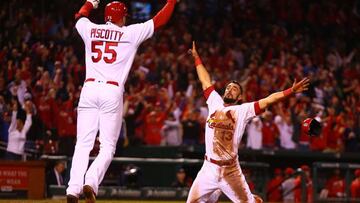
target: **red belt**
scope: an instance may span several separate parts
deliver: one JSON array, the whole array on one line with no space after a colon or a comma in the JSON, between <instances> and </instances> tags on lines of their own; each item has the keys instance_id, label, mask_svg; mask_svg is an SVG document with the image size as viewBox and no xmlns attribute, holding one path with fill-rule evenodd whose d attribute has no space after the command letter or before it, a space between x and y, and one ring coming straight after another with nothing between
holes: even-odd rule
<instances>
[{"instance_id":1,"label":"red belt","mask_svg":"<svg viewBox=\"0 0 360 203\"><path fill-rule=\"evenodd\" d=\"M235 158L228 160L215 160L211 158L207 157L207 156L206 154L204 158L206 158L204 159L219 166L227 166L233 164L235 162L236 158Z\"/></svg>"},{"instance_id":2,"label":"red belt","mask_svg":"<svg viewBox=\"0 0 360 203\"><path fill-rule=\"evenodd\" d=\"M112 85L119 86L118 82L114 81L106 81L106 84L111 84ZM89 78L85 80L85 84L87 82L94 82L95 80L95 78Z\"/></svg>"}]
</instances>

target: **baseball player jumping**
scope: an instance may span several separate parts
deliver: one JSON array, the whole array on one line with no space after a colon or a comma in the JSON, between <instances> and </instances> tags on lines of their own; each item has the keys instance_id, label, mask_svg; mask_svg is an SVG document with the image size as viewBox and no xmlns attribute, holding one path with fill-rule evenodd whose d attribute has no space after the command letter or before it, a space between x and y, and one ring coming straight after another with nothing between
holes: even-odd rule
<instances>
[{"instance_id":1,"label":"baseball player jumping","mask_svg":"<svg viewBox=\"0 0 360 203\"><path fill-rule=\"evenodd\" d=\"M232 81L227 85L223 97L218 94L211 83L210 75L205 68L198 54L195 45L194 41L191 53L195 60L196 70L204 92L209 110L209 115L207 119L205 134L206 148L205 160L202 167L192 185L187 201L188 203L199 202L207 202L214 201L213 192L220 194L219 189L233 202L262 202L261 198L252 194L242 172L238 159L238 147L247 123L254 117L263 112L264 109L277 102L290 96L307 90L309 83L309 79L305 78L298 83L294 82L293 86L287 90L274 93L267 97L258 101L236 105L238 101L242 99L242 87L238 82Z\"/></svg>"},{"instance_id":2,"label":"baseball player jumping","mask_svg":"<svg viewBox=\"0 0 360 203\"><path fill-rule=\"evenodd\" d=\"M95 202L95 197L98 191L98 187L102 180L112 160L122 123L123 99L124 85L133 62L137 49L141 43L152 36L155 30L166 24L171 16L177 0L168 0L164 7L151 19L143 23L136 24L125 26L127 12L127 8L125 4L117 1L112 2L106 5L105 10L105 24L96 24L91 22L88 18L90 12L98 7L99 0L87 0L75 16L76 22L76 28L83 40L85 45L86 71L86 79L83 86L78 107L77 128L77 140L71 166L69 186L66 191L67 195L67 202L75 203L78 202L79 195L83 193L87 203L91 203ZM89 157L89 153L93 147L96 135L100 130L100 150L98 155L88 169Z\"/></svg>"}]
</instances>

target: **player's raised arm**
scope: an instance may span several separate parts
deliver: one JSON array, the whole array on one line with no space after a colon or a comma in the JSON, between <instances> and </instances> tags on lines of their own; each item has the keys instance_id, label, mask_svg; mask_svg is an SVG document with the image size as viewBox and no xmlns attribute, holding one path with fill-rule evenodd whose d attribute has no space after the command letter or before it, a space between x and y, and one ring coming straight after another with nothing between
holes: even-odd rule
<instances>
[{"instance_id":1,"label":"player's raised arm","mask_svg":"<svg viewBox=\"0 0 360 203\"><path fill-rule=\"evenodd\" d=\"M167 2L165 6L153 17L154 27L155 32L156 30L167 23L171 16L173 12L176 2L176 0L167 0Z\"/></svg>"},{"instance_id":2,"label":"player's raised arm","mask_svg":"<svg viewBox=\"0 0 360 203\"><path fill-rule=\"evenodd\" d=\"M197 74L202 85L203 90L205 90L212 85L210 76L208 72L202 63L202 62L197 52L195 42L193 41L192 49L188 51L192 54L193 58L194 57Z\"/></svg>"},{"instance_id":3,"label":"player's raised arm","mask_svg":"<svg viewBox=\"0 0 360 203\"><path fill-rule=\"evenodd\" d=\"M292 87L286 90L279 92L274 93L263 99L259 100L259 106L261 110L265 109L269 106L290 96L294 94L302 92L308 89L309 83L310 80L307 78L305 78L300 81L301 82L296 82L296 79L294 82Z\"/></svg>"},{"instance_id":4,"label":"player's raised arm","mask_svg":"<svg viewBox=\"0 0 360 203\"><path fill-rule=\"evenodd\" d=\"M75 15L75 20L77 20L82 17L89 17L89 15L92 9L96 9L98 6L100 0L87 0L85 3Z\"/></svg>"}]
</instances>

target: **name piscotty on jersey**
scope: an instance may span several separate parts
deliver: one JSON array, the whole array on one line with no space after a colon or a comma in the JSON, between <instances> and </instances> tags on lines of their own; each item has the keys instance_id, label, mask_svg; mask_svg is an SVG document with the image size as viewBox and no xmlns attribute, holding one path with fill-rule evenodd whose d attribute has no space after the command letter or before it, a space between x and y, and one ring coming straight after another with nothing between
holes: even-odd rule
<instances>
[{"instance_id":1,"label":"name piscotty on jersey","mask_svg":"<svg viewBox=\"0 0 360 203\"><path fill-rule=\"evenodd\" d=\"M119 83L121 88L125 82L131 68L137 49L142 42L152 36L154 31L154 25L153 20L149 20L143 23L133 24L126 26L122 26L120 27L112 23L108 22L105 24L97 24L93 23L87 18L83 17L78 20L75 26L78 32L84 41L85 47L86 78L93 78L99 81L114 81Z\"/></svg>"},{"instance_id":2,"label":"name piscotty on jersey","mask_svg":"<svg viewBox=\"0 0 360 203\"><path fill-rule=\"evenodd\" d=\"M92 28L90 32L90 38L95 39L104 40L117 41L119 42L124 33L120 31L116 30L106 29L101 28L101 29L96 28Z\"/></svg>"}]
</instances>

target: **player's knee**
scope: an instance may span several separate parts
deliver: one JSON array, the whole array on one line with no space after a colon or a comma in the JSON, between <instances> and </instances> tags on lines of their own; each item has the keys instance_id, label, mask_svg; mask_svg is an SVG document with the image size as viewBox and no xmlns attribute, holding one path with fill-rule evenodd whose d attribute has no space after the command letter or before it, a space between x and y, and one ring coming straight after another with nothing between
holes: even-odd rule
<instances>
[{"instance_id":1,"label":"player's knee","mask_svg":"<svg viewBox=\"0 0 360 203\"><path fill-rule=\"evenodd\" d=\"M75 146L75 150L85 151L89 151L90 152L93 148L93 144L84 142L77 142Z\"/></svg>"},{"instance_id":2,"label":"player's knee","mask_svg":"<svg viewBox=\"0 0 360 203\"><path fill-rule=\"evenodd\" d=\"M100 151L103 151L107 153L112 153L114 154L116 150L116 145L115 145L111 143L103 142L104 143L100 143Z\"/></svg>"},{"instance_id":3,"label":"player's knee","mask_svg":"<svg viewBox=\"0 0 360 203\"><path fill-rule=\"evenodd\" d=\"M100 147L99 155L100 154L103 156L105 156L111 159L112 159L115 153L116 148L110 147Z\"/></svg>"}]
</instances>

